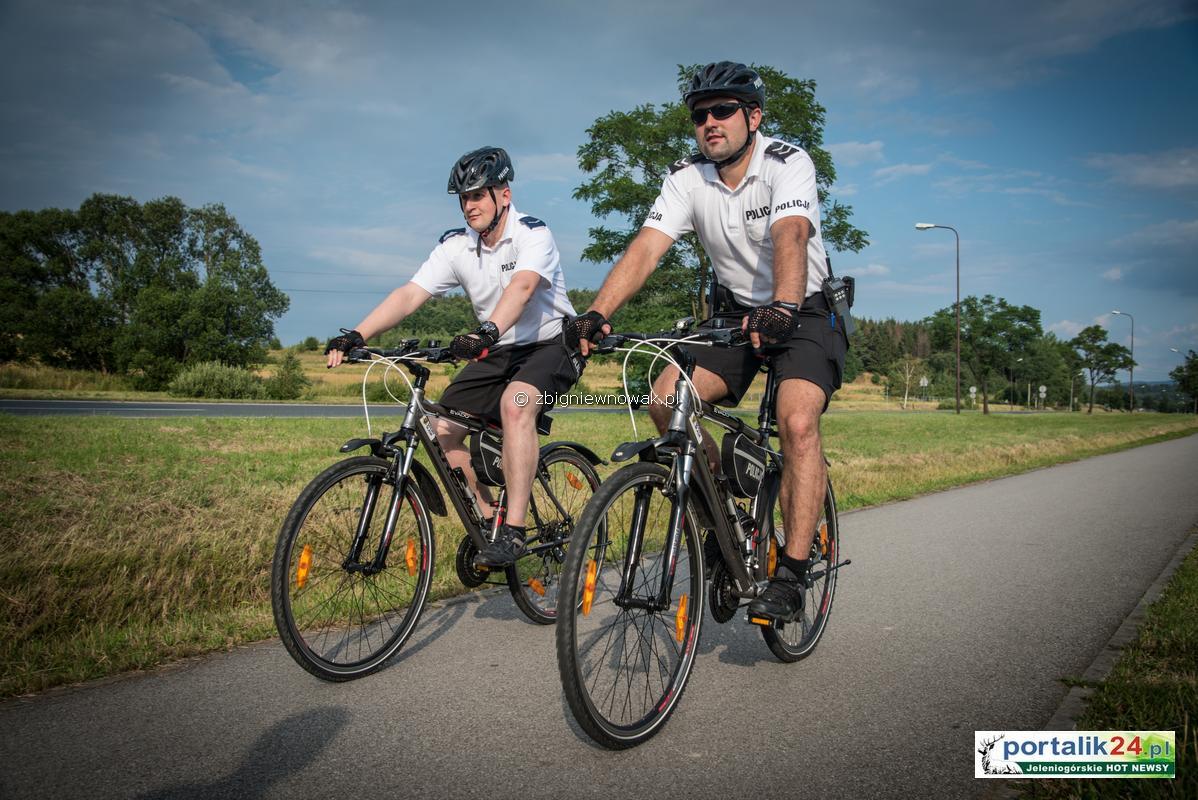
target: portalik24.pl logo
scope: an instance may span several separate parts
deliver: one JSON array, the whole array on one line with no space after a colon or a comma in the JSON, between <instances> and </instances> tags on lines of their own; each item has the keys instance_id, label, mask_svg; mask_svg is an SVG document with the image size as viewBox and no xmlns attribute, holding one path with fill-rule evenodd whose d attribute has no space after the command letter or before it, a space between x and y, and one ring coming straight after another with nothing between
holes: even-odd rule
<instances>
[{"instance_id":1,"label":"portalik24.pl logo","mask_svg":"<svg viewBox=\"0 0 1198 800\"><path fill-rule=\"evenodd\" d=\"M1065 777L1116 778L1174 778L1176 774L1175 731L975 731L975 778L1060 778Z\"/></svg>"}]
</instances>

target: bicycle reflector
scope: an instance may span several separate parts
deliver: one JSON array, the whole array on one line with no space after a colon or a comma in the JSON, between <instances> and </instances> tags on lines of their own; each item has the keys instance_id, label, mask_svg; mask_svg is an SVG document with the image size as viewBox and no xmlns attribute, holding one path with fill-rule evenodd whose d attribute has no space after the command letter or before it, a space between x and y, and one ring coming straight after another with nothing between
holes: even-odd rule
<instances>
[{"instance_id":1,"label":"bicycle reflector","mask_svg":"<svg viewBox=\"0 0 1198 800\"><path fill-rule=\"evenodd\" d=\"M675 621L675 629L676 639L679 643L683 642L685 634L687 621L687 615L688 595L683 594L680 599Z\"/></svg>"},{"instance_id":2,"label":"bicycle reflector","mask_svg":"<svg viewBox=\"0 0 1198 800\"><path fill-rule=\"evenodd\" d=\"M776 541L771 538L769 542L767 561L767 577L773 577L776 571L778 550Z\"/></svg>"},{"instance_id":3,"label":"bicycle reflector","mask_svg":"<svg viewBox=\"0 0 1198 800\"><path fill-rule=\"evenodd\" d=\"M819 532L820 554L825 558L828 554L828 538L827 523L825 522L820 524Z\"/></svg>"},{"instance_id":4,"label":"bicycle reflector","mask_svg":"<svg viewBox=\"0 0 1198 800\"><path fill-rule=\"evenodd\" d=\"M407 542L405 558L409 574L414 576L417 571L417 561L415 541L410 538Z\"/></svg>"},{"instance_id":5,"label":"bicycle reflector","mask_svg":"<svg viewBox=\"0 0 1198 800\"><path fill-rule=\"evenodd\" d=\"M583 487L582 481L572 472L567 471L566 476L567 481L570 485L570 486L576 490L581 490Z\"/></svg>"},{"instance_id":6,"label":"bicycle reflector","mask_svg":"<svg viewBox=\"0 0 1198 800\"><path fill-rule=\"evenodd\" d=\"M310 544L305 544L302 550L296 573L297 588L303 588L310 572L312 561L312 550Z\"/></svg>"},{"instance_id":7,"label":"bicycle reflector","mask_svg":"<svg viewBox=\"0 0 1198 800\"><path fill-rule=\"evenodd\" d=\"M545 595L546 591L544 585L536 578L530 578L527 583L530 589L538 595L542 597Z\"/></svg>"},{"instance_id":8,"label":"bicycle reflector","mask_svg":"<svg viewBox=\"0 0 1198 800\"><path fill-rule=\"evenodd\" d=\"M582 602L582 612L585 617L590 614L596 584L597 562L592 558L588 563Z\"/></svg>"}]
</instances>

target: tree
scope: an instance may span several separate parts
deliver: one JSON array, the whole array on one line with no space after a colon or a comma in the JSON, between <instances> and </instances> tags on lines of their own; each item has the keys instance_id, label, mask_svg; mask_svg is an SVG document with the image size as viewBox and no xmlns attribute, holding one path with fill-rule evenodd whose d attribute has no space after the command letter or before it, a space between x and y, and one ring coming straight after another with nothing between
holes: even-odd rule
<instances>
[{"instance_id":1,"label":"tree","mask_svg":"<svg viewBox=\"0 0 1198 800\"><path fill-rule=\"evenodd\" d=\"M1194 411L1198 415L1198 354L1193 350L1188 350L1184 363L1171 371L1169 375L1177 384L1178 390L1187 395L1194 404Z\"/></svg>"},{"instance_id":2,"label":"tree","mask_svg":"<svg viewBox=\"0 0 1198 800\"><path fill-rule=\"evenodd\" d=\"M271 284L258 244L218 203L191 210L177 198L167 197L141 204L132 198L96 193L75 212L52 209L0 215L0 323L0 359L32 358L51 363L129 373L141 388L162 388L183 365L213 360L236 366L252 366L265 360L265 344L274 336L273 321L288 309L289 298Z\"/></svg>"},{"instance_id":3,"label":"tree","mask_svg":"<svg viewBox=\"0 0 1198 800\"><path fill-rule=\"evenodd\" d=\"M1128 369L1134 364L1129 349L1116 343L1107 342L1107 331L1099 325L1093 325L1082 330L1075 338L1070 341L1070 345L1079 353L1081 367L1089 372L1090 396L1087 414L1092 414L1094 403L1096 384L1110 382L1119 370Z\"/></svg>"},{"instance_id":4,"label":"tree","mask_svg":"<svg viewBox=\"0 0 1198 800\"><path fill-rule=\"evenodd\" d=\"M613 111L597 120L587 131L589 140L578 148L579 169L591 176L573 192L575 198L591 202L593 214L604 219L616 213L628 227L612 228L601 225L590 229L590 242L581 257L595 263L611 263L625 251L648 214L671 164L695 151L694 128L680 99L657 106L651 103L626 111ZM849 223L853 209L830 198L829 189L836 177L831 157L822 146L824 108L815 101L815 81L795 79L771 67L754 65L766 84L767 102L761 132L796 143L807 151L815 164L821 212L823 241L831 249L857 252L868 244L867 234ZM617 317L622 326L651 329L663 327L687 308L694 317L708 316L706 300L710 262L694 234L687 234L668 252L650 280ZM698 66L679 66L678 77L680 92Z\"/></svg>"},{"instance_id":5,"label":"tree","mask_svg":"<svg viewBox=\"0 0 1198 800\"><path fill-rule=\"evenodd\" d=\"M911 388L924 374L924 363L922 359L907 355L894 362L889 376L893 385L902 385L903 391L902 409L906 410Z\"/></svg>"},{"instance_id":6,"label":"tree","mask_svg":"<svg viewBox=\"0 0 1198 800\"><path fill-rule=\"evenodd\" d=\"M1042 335L1039 310L1026 306L1013 306L1003 299L987 295L980 299L970 295L961 301L960 315L961 333L961 361L978 382L983 400L983 414L989 414L988 402L991 382L1000 376L1017 358L1021 358L1036 338ZM937 311L929 318L932 346L946 350L955 346L956 324L954 310L952 306Z\"/></svg>"}]
</instances>

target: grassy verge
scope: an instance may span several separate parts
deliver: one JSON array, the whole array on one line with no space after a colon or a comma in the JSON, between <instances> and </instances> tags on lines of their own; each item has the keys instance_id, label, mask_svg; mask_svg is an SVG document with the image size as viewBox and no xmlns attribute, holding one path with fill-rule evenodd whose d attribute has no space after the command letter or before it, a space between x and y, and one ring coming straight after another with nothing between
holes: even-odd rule
<instances>
[{"instance_id":1,"label":"grassy verge","mask_svg":"<svg viewBox=\"0 0 1198 800\"><path fill-rule=\"evenodd\" d=\"M0 417L0 697L141 667L269 636L273 633L268 594L270 560L279 524L304 484L339 457L337 445L363 432L360 420L169 419L164 421L99 418ZM1198 431L1198 419L1177 415L974 415L844 412L824 417L825 441L843 508L869 505ZM603 455L631 435L625 418L612 414L561 414L555 420L554 438L581 440ZM453 573L452 558L463 532L455 519L436 518L437 567L434 597L462 591ZM383 428L398 422L392 418L374 421ZM641 435L650 427L642 416Z\"/></svg>"},{"instance_id":2,"label":"grassy verge","mask_svg":"<svg viewBox=\"0 0 1198 800\"><path fill-rule=\"evenodd\" d=\"M1098 685L1078 723L1078 730L1175 730L1178 760L1175 780L1033 780L1022 787L1020 797L1057 800L1063 798L1198 798L1198 684L1198 565L1198 547L1184 560L1160 598L1150 608L1137 640L1125 648L1108 678Z\"/></svg>"}]
</instances>

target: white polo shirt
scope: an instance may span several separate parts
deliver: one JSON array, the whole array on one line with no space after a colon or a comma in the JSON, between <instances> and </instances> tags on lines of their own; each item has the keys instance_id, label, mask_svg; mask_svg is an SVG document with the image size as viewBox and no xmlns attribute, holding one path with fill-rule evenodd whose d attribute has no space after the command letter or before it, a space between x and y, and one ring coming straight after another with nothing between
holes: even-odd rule
<instances>
[{"instance_id":1,"label":"white polo shirt","mask_svg":"<svg viewBox=\"0 0 1198 800\"><path fill-rule=\"evenodd\" d=\"M711 261L719 282L730 290L737 302L747 306L766 305L774 300L773 242L769 225L787 217L802 216L810 220L815 232L808 238L806 297L818 292L828 272L820 230L820 217L815 168L808 154L799 147L758 133L745 177L735 189L730 189L720 181L715 165L697 155L675 162L644 224L677 239L687 232L695 232Z\"/></svg>"},{"instance_id":2,"label":"white polo shirt","mask_svg":"<svg viewBox=\"0 0 1198 800\"><path fill-rule=\"evenodd\" d=\"M528 344L551 340L560 334L562 316L576 314L568 299L559 256L553 237L544 222L533 217L521 215L512 204L508 209L502 236L493 249L484 243L479 251L479 235L471 228L452 229L443 235L439 244L410 280L436 297L458 287L463 288L480 323L490 319L504 291L516 273L525 270L535 272L541 279L516 323L499 338L499 345Z\"/></svg>"}]
</instances>

